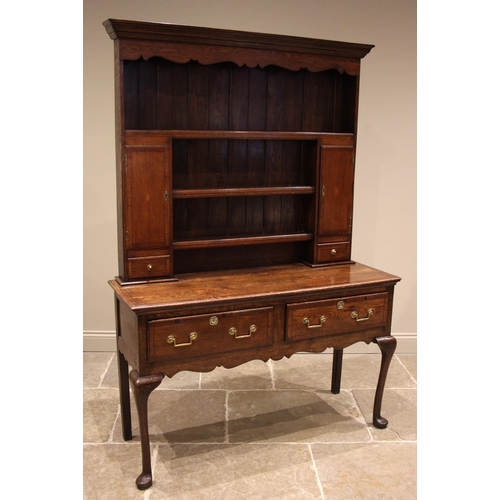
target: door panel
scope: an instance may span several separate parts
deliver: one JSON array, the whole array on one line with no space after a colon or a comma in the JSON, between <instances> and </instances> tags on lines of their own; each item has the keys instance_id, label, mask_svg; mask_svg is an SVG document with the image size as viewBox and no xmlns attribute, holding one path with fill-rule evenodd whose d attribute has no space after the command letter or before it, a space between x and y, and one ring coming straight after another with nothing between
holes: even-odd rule
<instances>
[{"instance_id":1,"label":"door panel","mask_svg":"<svg viewBox=\"0 0 500 500\"><path fill-rule=\"evenodd\" d=\"M161 248L169 245L168 216L168 158L164 147L126 147L126 181L129 201L126 210L127 249Z\"/></svg>"},{"instance_id":2,"label":"door panel","mask_svg":"<svg viewBox=\"0 0 500 500\"><path fill-rule=\"evenodd\" d=\"M340 146L322 145L321 150L319 209L318 236L330 236L351 233L353 196L354 171L353 146Z\"/></svg>"},{"instance_id":3,"label":"door panel","mask_svg":"<svg viewBox=\"0 0 500 500\"><path fill-rule=\"evenodd\" d=\"M171 251L171 232L170 221L171 191L170 187L171 171L171 163L170 148L162 146L125 146L126 157L125 182L127 193L127 204L125 208L124 234L125 246L129 257L135 257L134 252L141 251L141 258L147 258L150 250L154 254L158 254L158 250L163 250L162 254L169 258ZM147 272L144 277L149 276L151 272ZM166 270L158 271L163 275ZM139 278L134 271L134 278Z\"/></svg>"}]
</instances>

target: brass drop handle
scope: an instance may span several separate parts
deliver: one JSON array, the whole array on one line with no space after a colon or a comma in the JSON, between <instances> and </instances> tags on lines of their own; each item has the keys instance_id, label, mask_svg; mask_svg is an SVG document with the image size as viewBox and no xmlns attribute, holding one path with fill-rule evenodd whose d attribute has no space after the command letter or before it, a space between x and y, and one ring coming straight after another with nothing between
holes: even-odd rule
<instances>
[{"instance_id":1,"label":"brass drop handle","mask_svg":"<svg viewBox=\"0 0 500 500\"><path fill-rule=\"evenodd\" d=\"M177 347L188 346L192 345L192 341L196 339L197 337L197 333L195 332L191 332L189 336L191 342L178 344L177 345L175 337L173 335L169 335L167 339L167 342L174 345L174 347Z\"/></svg>"},{"instance_id":2,"label":"brass drop handle","mask_svg":"<svg viewBox=\"0 0 500 500\"><path fill-rule=\"evenodd\" d=\"M308 328L318 328L322 327L323 323L327 322L326 321L326 316L324 315L323 314L320 318L320 323L315 325L309 325L310 321L307 317L303 319L303 323L307 325Z\"/></svg>"},{"instance_id":3,"label":"brass drop handle","mask_svg":"<svg viewBox=\"0 0 500 500\"><path fill-rule=\"evenodd\" d=\"M357 311L353 311L351 314L351 317L357 322L366 321L370 319L370 318L373 314L373 309L368 309L367 313L368 315L368 316L363 318L359 318L358 315Z\"/></svg>"},{"instance_id":4,"label":"brass drop handle","mask_svg":"<svg viewBox=\"0 0 500 500\"><path fill-rule=\"evenodd\" d=\"M237 339L251 337L251 334L255 332L257 329L256 325L252 324L249 328L249 334L237 335L237 330L234 326L229 329L229 334L233 336Z\"/></svg>"}]
</instances>

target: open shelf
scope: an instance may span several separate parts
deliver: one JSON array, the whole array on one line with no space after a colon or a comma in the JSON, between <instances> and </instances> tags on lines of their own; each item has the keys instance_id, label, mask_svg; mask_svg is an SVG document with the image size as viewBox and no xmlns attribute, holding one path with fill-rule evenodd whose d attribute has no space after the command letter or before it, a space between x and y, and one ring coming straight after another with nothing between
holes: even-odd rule
<instances>
[{"instance_id":1,"label":"open shelf","mask_svg":"<svg viewBox=\"0 0 500 500\"><path fill-rule=\"evenodd\" d=\"M119 232L120 276L129 279L170 277L180 273L303 262L324 264L351 258L347 250L334 256L327 244L350 242L360 59L372 47L329 42L313 53L299 43L286 53L281 46L270 51L259 45L245 48L218 44L202 47L189 39L162 44L155 34L151 40L120 40L116 66L117 92L120 97L117 118L120 128L119 146L121 150L117 180L119 188Z\"/></svg>"},{"instance_id":2,"label":"open shelf","mask_svg":"<svg viewBox=\"0 0 500 500\"><path fill-rule=\"evenodd\" d=\"M124 133L125 143L129 145L136 143L143 146L144 143L159 144L169 139L198 139L257 140L278 140L317 141L324 137L347 136L352 136L352 133L317 132L285 131L247 130L201 130L197 129L189 130L176 130L160 129L156 130L140 129L126 129Z\"/></svg>"},{"instance_id":3,"label":"open shelf","mask_svg":"<svg viewBox=\"0 0 500 500\"><path fill-rule=\"evenodd\" d=\"M173 246L174 250L207 248L256 245L263 244L288 243L306 241L312 240L313 236L311 233L300 233L296 234L289 234L262 236L243 237L233 238L223 238L199 240L174 241Z\"/></svg>"},{"instance_id":4,"label":"open shelf","mask_svg":"<svg viewBox=\"0 0 500 500\"><path fill-rule=\"evenodd\" d=\"M314 207L316 187L317 139L310 139L315 134L295 134L219 131L209 138L204 131L172 132L172 148L173 249L175 261L178 250L239 247L262 245L290 244L311 241L313 230L311 219Z\"/></svg>"},{"instance_id":5,"label":"open shelf","mask_svg":"<svg viewBox=\"0 0 500 500\"><path fill-rule=\"evenodd\" d=\"M310 189L315 186L314 173L317 155L317 140L282 139L280 134L263 135L250 133L234 135L225 133L217 137L201 139L197 133L187 139L172 138L172 153L173 193L181 193L179 197L191 197L196 198L210 196L257 196L311 194L315 191ZM187 190L192 192L189 196Z\"/></svg>"},{"instance_id":6,"label":"open shelf","mask_svg":"<svg viewBox=\"0 0 500 500\"><path fill-rule=\"evenodd\" d=\"M333 68L320 71L308 71L304 68L295 71L272 65L264 67L239 66L231 61L205 65L193 60L185 63L177 63L155 56L147 59L125 60L123 66L124 93L127 105L124 111L124 129L175 130L249 130L327 132L354 132L356 109L357 75L351 75Z\"/></svg>"},{"instance_id":7,"label":"open shelf","mask_svg":"<svg viewBox=\"0 0 500 500\"><path fill-rule=\"evenodd\" d=\"M320 139L325 136L346 135L353 135L351 134L341 134L337 133L288 131L242 130L233 131L229 130L174 130L168 131L168 135L174 139L222 139L235 140L239 139L246 140L308 140L312 141ZM163 131L146 131L144 132L153 135ZM132 133L135 131L129 131Z\"/></svg>"},{"instance_id":8,"label":"open shelf","mask_svg":"<svg viewBox=\"0 0 500 500\"><path fill-rule=\"evenodd\" d=\"M287 195L297 195L314 194L315 190L314 186L288 186L286 187L273 187L251 188L237 188L215 189L195 189L173 190L172 195L174 199L203 198L237 197L260 196Z\"/></svg>"}]
</instances>

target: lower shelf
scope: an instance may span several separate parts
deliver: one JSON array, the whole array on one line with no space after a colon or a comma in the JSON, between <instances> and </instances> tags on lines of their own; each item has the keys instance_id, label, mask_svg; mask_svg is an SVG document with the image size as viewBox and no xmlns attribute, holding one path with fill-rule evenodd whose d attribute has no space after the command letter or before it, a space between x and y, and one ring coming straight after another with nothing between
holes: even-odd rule
<instances>
[{"instance_id":1,"label":"lower shelf","mask_svg":"<svg viewBox=\"0 0 500 500\"><path fill-rule=\"evenodd\" d=\"M231 238L209 239L197 240L181 241L173 242L173 250L222 247L241 246L265 244L282 243L309 241L313 239L313 235L310 233L298 233L296 234L273 235L267 236L258 236Z\"/></svg>"}]
</instances>

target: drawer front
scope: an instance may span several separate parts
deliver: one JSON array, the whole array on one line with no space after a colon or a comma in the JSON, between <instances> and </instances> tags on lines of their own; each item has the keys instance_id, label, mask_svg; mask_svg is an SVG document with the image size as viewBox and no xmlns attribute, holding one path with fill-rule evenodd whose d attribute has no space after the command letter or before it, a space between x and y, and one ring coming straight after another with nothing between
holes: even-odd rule
<instances>
[{"instance_id":1,"label":"drawer front","mask_svg":"<svg viewBox=\"0 0 500 500\"><path fill-rule=\"evenodd\" d=\"M144 279L167 276L171 274L171 262L170 255L162 255L156 256L131 258L127 259L127 269L129 278L144 278Z\"/></svg>"},{"instance_id":2,"label":"drawer front","mask_svg":"<svg viewBox=\"0 0 500 500\"><path fill-rule=\"evenodd\" d=\"M167 359L176 359L231 351L256 347L269 346L272 342L273 307L260 308L202 315L188 316L156 320L148 322L148 353L150 361L159 361Z\"/></svg>"},{"instance_id":3,"label":"drawer front","mask_svg":"<svg viewBox=\"0 0 500 500\"><path fill-rule=\"evenodd\" d=\"M350 242L338 242L336 243L326 243L317 245L317 257L318 263L326 263L344 261L350 259Z\"/></svg>"},{"instance_id":4,"label":"drawer front","mask_svg":"<svg viewBox=\"0 0 500 500\"><path fill-rule=\"evenodd\" d=\"M347 297L328 300L288 304L287 312L286 340L298 340L363 330L384 326L387 320L388 306L388 293L383 293L360 296Z\"/></svg>"}]
</instances>

